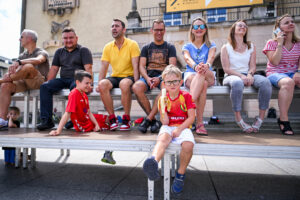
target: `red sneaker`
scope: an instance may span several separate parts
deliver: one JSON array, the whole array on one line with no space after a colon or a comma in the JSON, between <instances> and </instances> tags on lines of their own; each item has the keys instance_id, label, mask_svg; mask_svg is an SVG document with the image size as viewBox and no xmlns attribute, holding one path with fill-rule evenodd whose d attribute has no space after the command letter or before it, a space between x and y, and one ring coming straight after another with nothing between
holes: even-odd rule
<instances>
[{"instance_id":1,"label":"red sneaker","mask_svg":"<svg viewBox=\"0 0 300 200\"><path fill-rule=\"evenodd\" d=\"M111 132L112 131L117 129L118 128L118 124L117 119L115 115L110 115L109 117L110 127Z\"/></svg>"},{"instance_id":2,"label":"red sneaker","mask_svg":"<svg viewBox=\"0 0 300 200\"><path fill-rule=\"evenodd\" d=\"M130 130L131 126L130 116L128 115L123 115L122 120L122 126L121 124L120 129L121 131Z\"/></svg>"}]
</instances>

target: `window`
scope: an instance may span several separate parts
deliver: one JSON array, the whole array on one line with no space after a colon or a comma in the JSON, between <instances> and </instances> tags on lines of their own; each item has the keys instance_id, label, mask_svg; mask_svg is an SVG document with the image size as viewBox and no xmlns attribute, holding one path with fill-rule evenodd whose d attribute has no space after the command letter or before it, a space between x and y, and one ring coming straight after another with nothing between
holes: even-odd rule
<instances>
[{"instance_id":1,"label":"window","mask_svg":"<svg viewBox=\"0 0 300 200\"><path fill-rule=\"evenodd\" d=\"M164 22L166 26L174 26L181 25L182 23L182 17L181 13L175 12L177 13L164 13Z\"/></svg>"},{"instance_id":2,"label":"window","mask_svg":"<svg viewBox=\"0 0 300 200\"><path fill-rule=\"evenodd\" d=\"M211 9L207 10L207 22L210 23L217 22L221 22L226 21L226 9L222 8L220 9Z\"/></svg>"}]
</instances>

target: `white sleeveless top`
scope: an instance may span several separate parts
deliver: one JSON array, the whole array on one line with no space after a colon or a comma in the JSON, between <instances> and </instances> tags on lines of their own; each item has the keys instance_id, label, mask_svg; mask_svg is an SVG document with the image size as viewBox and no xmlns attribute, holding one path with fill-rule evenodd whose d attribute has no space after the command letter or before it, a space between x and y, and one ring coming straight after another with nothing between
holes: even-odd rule
<instances>
[{"instance_id":1,"label":"white sleeveless top","mask_svg":"<svg viewBox=\"0 0 300 200\"><path fill-rule=\"evenodd\" d=\"M230 69L234 70L240 73L248 73L250 61L251 53L253 52L254 46L253 48L253 43L251 43L251 47L249 50L248 48L242 53L241 53L234 51L234 50L230 43L228 43L225 45L229 57L230 67Z\"/></svg>"}]
</instances>

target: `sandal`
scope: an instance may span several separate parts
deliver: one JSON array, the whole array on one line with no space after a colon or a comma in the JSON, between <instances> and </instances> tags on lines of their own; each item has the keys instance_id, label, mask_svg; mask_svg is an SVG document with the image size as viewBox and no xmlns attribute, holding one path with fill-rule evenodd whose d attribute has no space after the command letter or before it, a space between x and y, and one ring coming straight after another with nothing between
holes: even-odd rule
<instances>
[{"instance_id":1,"label":"sandal","mask_svg":"<svg viewBox=\"0 0 300 200\"><path fill-rule=\"evenodd\" d=\"M279 128L280 130L283 135L294 135L294 133L290 125L290 122L288 121L281 121L279 117L277 122L279 126ZM293 133L287 133L287 131L291 131ZM283 128L281 128L281 125L283 125Z\"/></svg>"},{"instance_id":2,"label":"sandal","mask_svg":"<svg viewBox=\"0 0 300 200\"><path fill-rule=\"evenodd\" d=\"M204 136L208 136L207 130L205 128L203 123L202 123L196 126L196 134L199 135Z\"/></svg>"},{"instance_id":3,"label":"sandal","mask_svg":"<svg viewBox=\"0 0 300 200\"><path fill-rule=\"evenodd\" d=\"M252 123L253 132L257 133L258 131L259 133L259 130L263 122L263 120L261 120L258 116L254 118L256 119L255 120L253 124Z\"/></svg>"},{"instance_id":4,"label":"sandal","mask_svg":"<svg viewBox=\"0 0 300 200\"><path fill-rule=\"evenodd\" d=\"M243 132L248 133L254 132L253 131L253 130L252 126L251 126L243 121L243 119L242 119L238 122L236 122L239 127L241 128Z\"/></svg>"}]
</instances>

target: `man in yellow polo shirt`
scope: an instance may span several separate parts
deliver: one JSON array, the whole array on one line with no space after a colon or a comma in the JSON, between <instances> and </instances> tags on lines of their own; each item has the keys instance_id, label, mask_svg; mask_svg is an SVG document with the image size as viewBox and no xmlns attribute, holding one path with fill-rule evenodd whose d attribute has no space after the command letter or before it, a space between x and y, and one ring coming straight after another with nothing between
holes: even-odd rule
<instances>
[{"instance_id":1,"label":"man in yellow polo shirt","mask_svg":"<svg viewBox=\"0 0 300 200\"><path fill-rule=\"evenodd\" d=\"M99 74L99 78L98 89L100 93L101 98L106 109L109 115L110 130L116 130L118 127L117 119L114 113L113 102L112 98L110 94L111 89L116 88L121 88L121 102L124 108L125 113L122 118L122 125L120 126L120 130L130 130L131 125L130 122L130 113L132 96L131 91L131 87L135 81L139 80L139 75L138 64L139 60L140 50L137 43L130 39L124 37L126 30L124 22L118 19L114 19L111 27L112 37L115 39L104 46L101 62L101 66ZM106 78L105 79L109 65L109 63L112 67L112 73L110 77Z\"/></svg>"}]
</instances>

